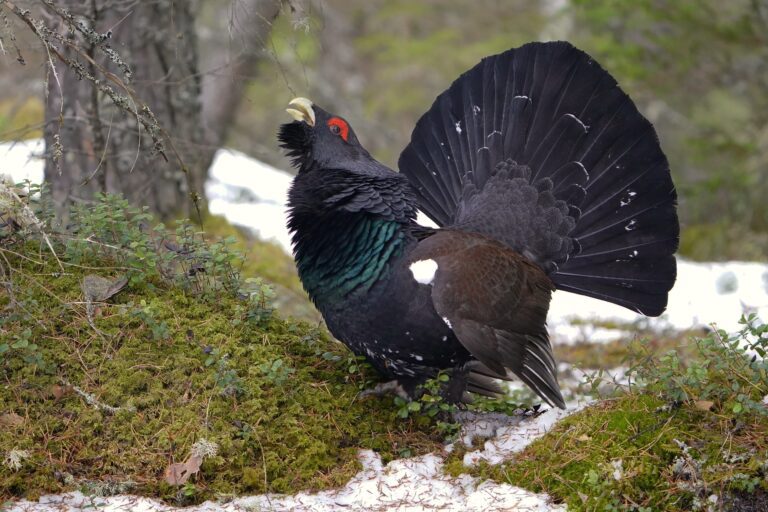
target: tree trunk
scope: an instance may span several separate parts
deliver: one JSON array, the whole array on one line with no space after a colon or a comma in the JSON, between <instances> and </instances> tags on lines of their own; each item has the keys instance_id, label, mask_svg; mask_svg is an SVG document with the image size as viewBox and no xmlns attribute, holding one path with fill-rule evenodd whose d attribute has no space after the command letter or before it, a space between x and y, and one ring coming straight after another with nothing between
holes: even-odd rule
<instances>
[{"instance_id":1,"label":"tree trunk","mask_svg":"<svg viewBox=\"0 0 768 512\"><path fill-rule=\"evenodd\" d=\"M50 73L47 90L45 140L50 156L56 156L57 146L62 151L55 162L53 158L46 159L45 175L62 220L70 203L89 200L98 192L122 193L134 204L146 205L162 219L189 215L194 211L190 192L201 194L206 169L201 160L203 136L200 99L201 95L195 17L195 2L191 0L155 0L149 3L119 0L77 0L67 2L67 8L100 34L111 33L111 45L131 68L130 86L138 99L150 108L160 125L169 135L163 154L159 153L147 128L115 105L110 98L61 62L55 61L55 73ZM100 66L124 80L127 75L93 43L88 42L59 17L51 16L48 27L74 41ZM90 74L101 80L108 80L97 67L65 45L59 45L62 54L81 63ZM109 82L117 92L131 98L120 87ZM179 153L187 172L175 157L173 147ZM142 108L128 99L131 110Z\"/></svg>"}]
</instances>

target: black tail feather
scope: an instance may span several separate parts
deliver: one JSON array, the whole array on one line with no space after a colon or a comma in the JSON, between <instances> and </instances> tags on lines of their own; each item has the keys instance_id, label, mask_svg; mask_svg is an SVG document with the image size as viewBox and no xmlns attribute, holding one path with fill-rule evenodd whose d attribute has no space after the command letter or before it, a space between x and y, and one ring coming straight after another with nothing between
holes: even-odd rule
<instances>
[{"instance_id":1,"label":"black tail feather","mask_svg":"<svg viewBox=\"0 0 768 512\"><path fill-rule=\"evenodd\" d=\"M676 276L674 253L678 247L679 229L676 212L676 194L667 163L653 128L609 74L586 54L564 42L532 43L486 59L456 80L417 123L410 142L399 159L400 170L409 177L420 199L421 209L441 227L459 223L461 228L492 236L543 265L558 288L606 300L649 315L661 314ZM530 168L527 185L510 174L504 186L494 177L500 168ZM538 191L539 199L529 197L532 191Z\"/></svg>"}]
</instances>

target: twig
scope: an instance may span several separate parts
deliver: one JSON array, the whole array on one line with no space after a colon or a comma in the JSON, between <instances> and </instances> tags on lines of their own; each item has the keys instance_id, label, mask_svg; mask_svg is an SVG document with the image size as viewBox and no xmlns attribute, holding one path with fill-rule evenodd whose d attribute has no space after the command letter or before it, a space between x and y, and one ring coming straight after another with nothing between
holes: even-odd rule
<instances>
[{"instance_id":1,"label":"twig","mask_svg":"<svg viewBox=\"0 0 768 512\"><path fill-rule=\"evenodd\" d=\"M133 412L133 407L117 407L106 404L98 400L94 395L83 390L77 386L71 384L65 379L60 379L61 384L71 389L83 398L90 405L99 410L101 410L110 414L114 414L122 410L126 410Z\"/></svg>"}]
</instances>

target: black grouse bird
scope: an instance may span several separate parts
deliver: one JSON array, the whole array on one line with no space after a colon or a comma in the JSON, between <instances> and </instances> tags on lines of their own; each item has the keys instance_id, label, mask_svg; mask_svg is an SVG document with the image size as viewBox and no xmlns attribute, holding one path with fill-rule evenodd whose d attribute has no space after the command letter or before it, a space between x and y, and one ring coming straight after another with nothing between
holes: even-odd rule
<instances>
[{"instance_id":1,"label":"black grouse bird","mask_svg":"<svg viewBox=\"0 0 768 512\"><path fill-rule=\"evenodd\" d=\"M298 170L289 193L289 222L300 279L336 337L412 396L423 382L445 369L452 374L445 395L453 401L468 400L467 391L493 396L501 391L496 380L518 377L550 404L564 408L545 322L552 292L557 289L605 300L653 317L662 313L675 280L679 233L675 189L654 129L610 75L587 54L564 42L532 43L486 58L458 78L419 120L399 160L400 174L379 163L362 147L348 122L300 97L291 102L288 111L297 121L282 125L278 138ZM442 227L436 230L415 224L418 209Z\"/></svg>"}]
</instances>

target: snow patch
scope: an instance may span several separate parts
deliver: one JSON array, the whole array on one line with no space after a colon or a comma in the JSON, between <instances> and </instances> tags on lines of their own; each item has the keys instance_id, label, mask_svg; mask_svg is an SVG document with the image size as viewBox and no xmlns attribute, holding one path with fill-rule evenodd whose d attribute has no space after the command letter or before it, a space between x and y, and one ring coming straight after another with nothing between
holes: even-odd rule
<instances>
[{"instance_id":1,"label":"snow patch","mask_svg":"<svg viewBox=\"0 0 768 512\"><path fill-rule=\"evenodd\" d=\"M560 291L554 292L547 322L553 343L606 342L631 336L630 330L645 328L655 331L693 329L707 327L712 323L730 333L739 331L743 326L738 323L742 314L756 313L760 323L768 322L768 264L752 262L698 263L678 258L676 283L670 293L666 312L657 318L649 318L621 307L600 300ZM599 327L594 324L613 324L626 325L628 329Z\"/></svg>"},{"instance_id":2,"label":"snow patch","mask_svg":"<svg viewBox=\"0 0 768 512\"><path fill-rule=\"evenodd\" d=\"M228 149L220 149L216 154L209 170L209 176L205 186L209 209L211 213L225 216L231 223L249 228L262 239L275 241L288 252L291 251L290 235L286 226L287 213L286 208L288 190L293 179L291 175L248 156L240 152Z\"/></svg>"},{"instance_id":3,"label":"snow patch","mask_svg":"<svg viewBox=\"0 0 768 512\"><path fill-rule=\"evenodd\" d=\"M555 409L548 410L530 419L521 420L518 424L509 426L497 426L489 425L481 419L473 425L466 426L462 431L462 438L466 445L470 445L474 436L484 436L493 435L493 437L485 442L483 449L469 452L464 455L463 461L466 466L473 466L484 460L490 464L498 464L528 446L531 442L547 433L560 419L580 410L587 405L587 401L569 405L567 410Z\"/></svg>"},{"instance_id":4,"label":"snow patch","mask_svg":"<svg viewBox=\"0 0 768 512\"><path fill-rule=\"evenodd\" d=\"M4 142L0 143L0 176L4 175L8 175L14 183L20 183L27 180L33 183L40 183L43 181L44 169L44 152L45 148L43 139L34 139L31 140L15 142Z\"/></svg>"},{"instance_id":5,"label":"snow patch","mask_svg":"<svg viewBox=\"0 0 768 512\"><path fill-rule=\"evenodd\" d=\"M251 510L327 512L341 510L360 512L392 510L427 511L449 510L498 512L511 510L551 512L566 511L565 507L551 504L548 497L509 485L486 481L466 475L451 477L443 473L443 458L435 453L414 458L397 460L383 466L380 456L371 450L362 450L358 457L364 469L341 489L313 493L303 492L291 496L272 494L239 498L226 503L206 502L196 507L175 508L150 499L133 496L116 496L104 498L84 496L80 491L56 496L43 496L38 503L23 501L11 505L8 512L84 512L88 510L139 510L143 512L207 512L211 511L244 512Z\"/></svg>"}]
</instances>

